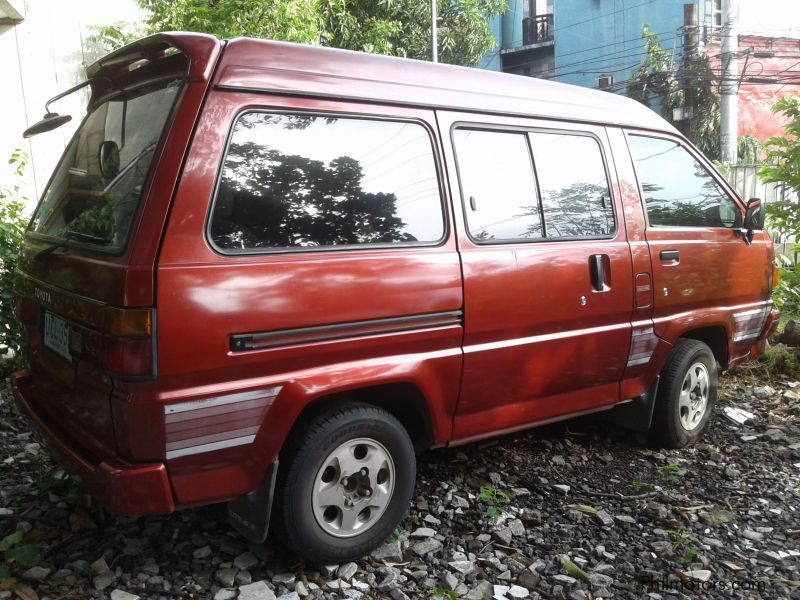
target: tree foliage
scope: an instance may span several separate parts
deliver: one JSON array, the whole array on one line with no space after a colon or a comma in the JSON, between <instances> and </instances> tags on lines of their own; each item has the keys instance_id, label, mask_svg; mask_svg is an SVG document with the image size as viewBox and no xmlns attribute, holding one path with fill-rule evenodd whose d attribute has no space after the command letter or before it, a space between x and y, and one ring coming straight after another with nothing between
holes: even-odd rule
<instances>
[{"instance_id":1,"label":"tree foliage","mask_svg":"<svg viewBox=\"0 0 800 600\"><path fill-rule=\"evenodd\" d=\"M781 114L787 119L783 135L770 138L766 143L768 164L761 168L759 175L763 182L784 184L789 193L783 198L767 205L766 210L769 227L781 237L785 236L795 240L800 239L800 205L797 200L800 196L800 96L779 98L771 108L774 113ZM777 303L784 311L794 315L800 314L800 273L788 260L782 264L781 281L775 297Z\"/></svg>"},{"instance_id":2,"label":"tree foliage","mask_svg":"<svg viewBox=\"0 0 800 600\"><path fill-rule=\"evenodd\" d=\"M705 56L692 52L683 58L680 67L673 64L671 53L663 48L657 35L644 24L642 37L645 41L645 57L629 78L625 94L652 108L660 108L661 115L678 128L711 160L719 160L719 97L713 89L713 73ZM686 120L674 121L673 110L688 104L693 108L692 116Z\"/></svg>"},{"instance_id":3,"label":"tree foliage","mask_svg":"<svg viewBox=\"0 0 800 600\"><path fill-rule=\"evenodd\" d=\"M119 23L94 28L95 33L88 41L103 45L108 50L117 48L144 34L162 31L192 31L210 33L221 38L248 37L327 45L339 48L419 59L429 59L431 55L431 15L429 2L418 0L136 0L150 15L143 29ZM438 0L438 46L440 62L474 66L496 43L489 28L490 18L501 13L507 8L507 0Z\"/></svg>"},{"instance_id":4,"label":"tree foliage","mask_svg":"<svg viewBox=\"0 0 800 600\"><path fill-rule=\"evenodd\" d=\"M316 0L138 0L139 5L150 13L148 29L151 34L160 31L190 31L211 33L222 38L228 38L244 36L257 37L304 43L315 43L319 38L321 25Z\"/></svg>"},{"instance_id":5,"label":"tree foliage","mask_svg":"<svg viewBox=\"0 0 800 600\"><path fill-rule=\"evenodd\" d=\"M28 158L26 154L19 149L14 151L8 161L11 168L11 176L16 183L0 187L0 361L0 374L5 375L21 363L20 351L22 338L21 327L15 315L15 301L13 293L14 272L17 264L19 249L27 223L27 218L24 213L25 201L21 196L18 182L25 170Z\"/></svg>"},{"instance_id":6,"label":"tree foliage","mask_svg":"<svg viewBox=\"0 0 800 600\"><path fill-rule=\"evenodd\" d=\"M431 55L431 14L429 2L417 0L323 0L318 3L324 26L325 34L331 46L342 48L420 59L429 59ZM503 13L507 6L507 0L438 0L438 46L440 62L464 65L475 65L493 46L495 42L488 25L492 16Z\"/></svg>"}]
</instances>

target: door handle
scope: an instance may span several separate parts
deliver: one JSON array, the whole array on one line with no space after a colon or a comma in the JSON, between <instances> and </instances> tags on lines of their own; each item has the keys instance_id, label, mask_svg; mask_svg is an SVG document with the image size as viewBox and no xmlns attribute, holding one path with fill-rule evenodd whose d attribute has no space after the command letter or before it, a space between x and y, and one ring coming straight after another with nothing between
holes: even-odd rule
<instances>
[{"instance_id":1,"label":"door handle","mask_svg":"<svg viewBox=\"0 0 800 600\"><path fill-rule=\"evenodd\" d=\"M678 261L680 256L678 250L661 250L659 256L661 261Z\"/></svg>"},{"instance_id":2,"label":"door handle","mask_svg":"<svg viewBox=\"0 0 800 600\"><path fill-rule=\"evenodd\" d=\"M610 264L608 256L603 254L591 255L589 259L590 277L592 286L595 291L601 292L610 290Z\"/></svg>"}]
</instances>

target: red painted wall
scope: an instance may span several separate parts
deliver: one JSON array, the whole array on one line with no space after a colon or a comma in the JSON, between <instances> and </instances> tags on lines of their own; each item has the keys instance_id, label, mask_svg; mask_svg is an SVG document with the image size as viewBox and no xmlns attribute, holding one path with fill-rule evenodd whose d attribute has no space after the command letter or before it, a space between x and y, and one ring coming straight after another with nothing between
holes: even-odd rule
<instances>
[{"instance_id":1,"label":"red painted wall","mask_svg":"<svg viewBox=\"0 0 800 600\"><path fill-rule=\"evenodd\" d=\"M778 98L800 93L800 40L788 38L773 38L757 36L743 35L739 37L738 73L740 78L738 131L740 136L751 135L762 141L772 136L782 135L784 119L769 110ZM720 46L719 39L706 43L706 51L713 71L718 77L721 73ZM742 53L748 48L753 48L754 52L772 51L774 58L756 58ZM777 83L748 82L747 78L777 78Z\"/></svg>"}]
</instances>

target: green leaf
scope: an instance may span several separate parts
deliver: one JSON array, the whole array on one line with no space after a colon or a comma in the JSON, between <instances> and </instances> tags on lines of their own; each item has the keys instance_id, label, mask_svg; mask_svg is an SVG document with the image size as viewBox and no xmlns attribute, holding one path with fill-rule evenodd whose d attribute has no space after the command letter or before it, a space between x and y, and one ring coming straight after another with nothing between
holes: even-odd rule
<instances>
[{"instance_id":1,"label":"green leaf","mask_svg":"<svg viewBox=\"0 0 800 600\"><path fill-rule=\"evenodd\" d=\"M10 549L6 554L8 559L13 559L20 567L27 568L33 566L39 558L39 552L35 546L29 544L25 545L19 546Z\"/></svg>"},{"instance_id":2,"label":"green leaf","mask_svg":"<svg viewBox=\"0 0 800 600\"><path fill-rule=\"evenodd\" d=\"M581 569L578 565L573 562L565 555L561 555L560 559L562 566L568 575L585 582L589 582L589 578L586 572Z\"/></svg>"},{"instance_id":3,"label":"green leaf","mask_svg":"<svg viewBox=\"0 0 800 600\"><path fill-rule=\"evenodd\" d=\"M11 548L20 542L24 537L24 533L20 531L17 531L7 536L0 541L0 552L7 552Z\"/></svg>"}]
</instances>

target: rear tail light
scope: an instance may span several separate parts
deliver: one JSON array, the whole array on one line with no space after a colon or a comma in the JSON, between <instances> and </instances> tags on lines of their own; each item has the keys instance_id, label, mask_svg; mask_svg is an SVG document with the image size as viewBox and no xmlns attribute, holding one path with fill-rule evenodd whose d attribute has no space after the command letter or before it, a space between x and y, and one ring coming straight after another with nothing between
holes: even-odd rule
<instances>
[{"instance_id":1,"label":"rear tail light","mask_svg":"<svg viewBox=\"0 0 800 600\"><path fill-rule=\"evenodd\" d=\"M103 369L114 374L130 376L144 376L152 374L152 342L150 338L138 339L129 339L106 335L103 339Z\"/></svg>"},{"instance_id":2,"label":"rear tail light","mask_svg":"<svg viewBox=\"0 0 800 600\"><path fill-rule=\"evenodd\" d=\"M17 305L17 315L21 323L26 326L33 326L38 324L39 312L37 303L33 300L29 298L23 297L18 300Z\"/></svg>"},{"instance_id":3,"label":"rear tail light","mask_svg":"<svg viewBox=\"0 0 800 600\"><path fill-rule=\"evenodd\" d=\"M102 332L73 325L70 334L70 350L73 355L90 363L113 375L138 377L153 375L153 311L149 309L123 309L108 307L104 309Z\"/></svg>"}]
</instances>

